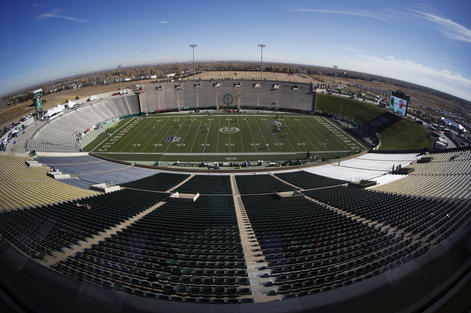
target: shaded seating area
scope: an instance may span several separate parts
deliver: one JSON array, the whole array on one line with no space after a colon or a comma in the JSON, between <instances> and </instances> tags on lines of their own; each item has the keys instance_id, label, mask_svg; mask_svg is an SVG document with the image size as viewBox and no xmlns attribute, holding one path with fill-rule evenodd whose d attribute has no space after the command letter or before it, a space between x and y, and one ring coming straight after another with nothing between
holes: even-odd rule
<instances>
[{"instance_id":1,"label":"shaded seating area","mask_svg":"<svg viewBox=\"0 0 471 313\"><path fill-rule=\"evenodd\" d=\"M5 239L25 253L36 258L42 258L47 254L75 244L109 228L135 215L167 197L167 194L161 194L130 190L123 190L101 195L52 205L44 205L22 210L13 210L0 213L0 232Z\"/></svg>"},{"instance_id":2,"label":"shaded seating area","mask_svg":"<svg viewBox=\"0 0 471 313\"><path fill-rule=\"evenodd\" d=\"M229 175L196 175L187 182L178 188L176 191L186 193L214 194L232 194L230 179Z\"/></svg>"},{"instance_id":3,"label":"shaded seating area","mask_svg":"<svg viewBox=\"0 0 471 313\"><path fill-rule=\"evenodd\" d=\"M265 193L269 193L281 191L286 191L295 190L295 188L291 186L286 184L275 178L270 175L237 175L236 178L237 184L240 194Z\"/></svg>"},{"instance_id":4,"label":"shaded seating area","mask_svg":"<svg viewBox=\"0 0 471 313\"><path fill-rule=\"evenodd\" d=\"M139 189L148 190L162 191L166 191L177 185L190 176L191 175L179 174L161 173L157 173L157 174L144 178L123 184L121 185L124 187Z\"/></svg>"},{"instance_id":5,"label":"shaded seating area","mask_svg":"<svg viewBox=\"0 0 471 313\"><path fill-rule=\"evenodd\" d=\"M98 183L117 184L126 183L156 174L155 170L144 168L125 165L104 160L90 156L78 156L76 157L38 157L37 160L53 168L61 171L61 172L77 176L75 179L69 180L64 180L65 183L82 188L88 189L90 185Z\"/></svg>"},{"instance_id":6,"label":"shaded seating area","mask_svg":"<svg viewBox=\"0 0 471 313\"><path fill-rule=\"evenodd\" d=\"M468 223L471 215L471 201L467 200L463 200L432 198L413 196L407 196L340 186L327 189L312 190L304 192L307 195L320 201L345 211L367 219L400 229L430 240L434 238L447 229L441 228L446 225L452 229L456 229L455 226Z\"/></svg>"},{"instance_id":7,"label":"shaded seating area","mask_svg":"<svg viewBox=\"0 0 471 313\"><path fill-rule=\"evenodd\" d=\"M278 177L290 183L300 187L304 189L309 189L316 188L325 187L343 184L347 183L347 181L337 179L319 175L311 173L304 171L296 171L294 172L282 173L274 174Z\"/></svg>"},{"instance_id":8,"label":"shaded seating area","mask_svg":"<svg viewBox=\"0 0 471 313\"><path fill-rule=\"evenodd\" d=\"M271 195L251 195L241 197L269 269L280 294L287 298L318 293L348 285L377 275L408 261L428 250L429 244L403 236L397 236L344 216L332 210L301 197L286 199L277 199Z\"/></svg>"},{"instance_id":9,"label":"shaded seating area","mask_svg":"<svg viewBox=\"0 0 471 313\"><path fill-rule=\"evenodd\" d=\"M67 275L105 287L140 296L188 302L209 303L236 303L251 302L250 291L234 206L230 196L202 196L195 202L169 202L156 209L132 225L85 251L56 265L55 269Z\"/></svg>"}]
</instances>

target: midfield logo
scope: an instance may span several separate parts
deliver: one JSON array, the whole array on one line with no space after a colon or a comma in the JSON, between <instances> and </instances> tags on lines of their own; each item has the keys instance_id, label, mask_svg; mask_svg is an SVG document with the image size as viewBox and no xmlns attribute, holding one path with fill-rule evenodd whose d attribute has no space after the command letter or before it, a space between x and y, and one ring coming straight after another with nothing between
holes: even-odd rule
<instances>
[{"instance_id":1,"label":"midfield logo","mask_svg":"<svg viewBox=\"0 0 471 313\"><path fill-rule=\"evenodd\" d=\"M221 128L218 130L222 133L231 134L236 133L240 131L240 129L236 127L230 127L226 126Z\"/></svg>"}]
</instances>

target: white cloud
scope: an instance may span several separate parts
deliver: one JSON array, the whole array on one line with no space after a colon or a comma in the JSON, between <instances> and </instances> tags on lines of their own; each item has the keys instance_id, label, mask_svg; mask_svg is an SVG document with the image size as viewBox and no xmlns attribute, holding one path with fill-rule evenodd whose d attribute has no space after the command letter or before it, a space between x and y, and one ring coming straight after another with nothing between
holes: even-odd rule
<instances>
[{"instance_id":1,"label":"white cloud","mask_svg":"<svg viewBox=\"0 0 471 313\"><path fill-rule=\"evenodd\" d=\"M160 23L158 24L168 24L171 22L166 20L162 20L158 22Z\"/></svg>"},{"instance_id":2,"label":"white cloud","mask_svg":"<svg viewBox=\"0 0 471 313\"><path fill-rule=\"evenodd\" d=\"M380 75L410 82L442 91L471 101L471 79L465 78L459 73L455 73L449 70L445 69L440 70L408 60L398 59L393 56L380 57L364 55L358 55L355 57L345 60L343 64L339 64L340 67L361 72L365 72Z\"/></svg>"},{"instance_id":3,"label":"white cloud","mask_svg":"<svg viewBox=\"0 0 471 313\"><path fill-rule=\"evenodd\" d=\"M377 12L365 10L355 10L351 9L343 10L319 9L295 9L292 11L299 12L321 13L328 14L345 15L363 17L384 20L385 18L384 14Z\"/></svg>"},{"instance_id":4,"label":"white cloud","mask_svg":"<svg viewBox=\"0 0 471 313\"><path fill-rule=\"evenodd\" d=\"M67 20L75 22L85 23L89 23L89 21L84 19L59 14L64 11L61 9L56 9L49 12L43 14L36 17L37 20L44 20L52 18Z\"/></svg>"},{"instance_id":5,"label":"white cloud","mask_svg":"<svg viewBox=\"0 0 471 313\"><path fill-rule=\"evenodd\" d=\"M433 14L415 10L411 11L415 13L422 18L430 22L432 22L445 37L450 39L464 42L471 43L471 29L468 28L447 18L442 17Z\"/></svg>"}]
</instances>

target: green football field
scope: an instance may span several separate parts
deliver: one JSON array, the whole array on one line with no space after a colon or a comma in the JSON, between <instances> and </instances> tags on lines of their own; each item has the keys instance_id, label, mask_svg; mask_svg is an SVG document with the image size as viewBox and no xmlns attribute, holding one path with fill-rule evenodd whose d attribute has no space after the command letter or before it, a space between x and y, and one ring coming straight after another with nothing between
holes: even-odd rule
<instances>
[{"instance_id":1,"label":"green football field","mask_svg":"<svg viewBox=\"0 0 471 313\"><path fill-rule=\"evenodd\" d=\"M184 114L172 115L163 114L144 117L135 117L122 120L116 125L99 136L85 148L85 150L124 160L228 160L271 159L275 160L288 159L305 156L307 151L312 153L344 155L364 148L359 142L347 134L329 120L318 116L278 114L256 114L188 115Z\"/></svg>"}]
</instances>

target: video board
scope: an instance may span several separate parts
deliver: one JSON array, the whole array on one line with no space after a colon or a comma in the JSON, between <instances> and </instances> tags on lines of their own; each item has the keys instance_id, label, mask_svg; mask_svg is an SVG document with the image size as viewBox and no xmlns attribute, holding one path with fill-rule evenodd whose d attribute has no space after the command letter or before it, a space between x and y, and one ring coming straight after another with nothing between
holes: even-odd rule
<instances>
[{"instance_id":1,"label":"video board","mask_svg":"<svg viewBox=\"0 0 471 313\"><path fill-rule=\"evenodd\" d=\"M390 110L404 117L406 116L407 112L408 103L409 101L407 100L394 95L391 95L389 107Z\"/></svg>"}]
</instances>

